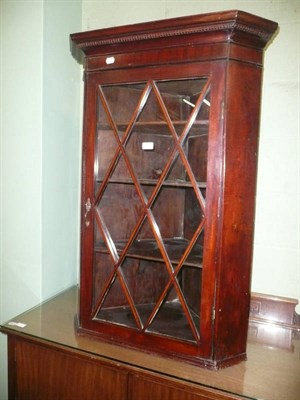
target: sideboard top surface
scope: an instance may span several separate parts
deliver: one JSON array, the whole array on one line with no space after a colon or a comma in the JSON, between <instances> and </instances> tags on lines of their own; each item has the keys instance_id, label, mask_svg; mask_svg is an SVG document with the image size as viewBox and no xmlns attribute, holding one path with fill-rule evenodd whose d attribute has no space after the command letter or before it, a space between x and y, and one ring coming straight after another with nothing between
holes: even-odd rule
<instances>
[{"instance_id":1,"label":"sideboard top surface","mask_svg":"<svg viewBox=\"0 0 300 400\"><path fill-rule=\"evenodd\" d=\"M208 370L181 362L103 342L90 336L78 335L75 328L74 319L77 311L78 293L78 287L73 287L50 300L22 314L1 326L0 330L8 335L19 336L31 340L45 342L54 347L66 348L70 351L83 353L87 356L96 357L110 363L129 365L138 370L145 370L154 372L178 379L210 387L250 399L279 400L285 399L296 400L300 392L300 341L293 334L292 330L265 324L251 325L249 329L247 352L248 360L228 368L217 371ZM258 340L259 336L272 338L277 337L277 341L272 340L271 342ZM18 326L19 323L26 324L24 327ZM260 330L264 335L259 335Z\"/></svg>"}]
</instances>

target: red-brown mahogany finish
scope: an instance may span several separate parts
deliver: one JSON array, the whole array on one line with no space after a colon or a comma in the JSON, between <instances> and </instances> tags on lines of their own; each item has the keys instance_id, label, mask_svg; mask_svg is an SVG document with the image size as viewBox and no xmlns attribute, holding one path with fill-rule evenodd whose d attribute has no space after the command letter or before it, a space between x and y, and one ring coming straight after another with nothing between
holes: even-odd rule
<instances>
[{"instance_id":1,"label":"red-brown mahogany finish","mask_svg":"<svg viewBox=\"0 0 300 400\"><path fill-rule=\"evenodd\" d=\"M81 270L79 330L130 347L136 347L148 352L156 352L211 368L229 365L245 358L250 291L257 157L263 50L278 27L276 23L241 11L226 11L72 34L71 41L73 55L84 62L85 73L81 245Z\"/></svg>"}]
</instances>

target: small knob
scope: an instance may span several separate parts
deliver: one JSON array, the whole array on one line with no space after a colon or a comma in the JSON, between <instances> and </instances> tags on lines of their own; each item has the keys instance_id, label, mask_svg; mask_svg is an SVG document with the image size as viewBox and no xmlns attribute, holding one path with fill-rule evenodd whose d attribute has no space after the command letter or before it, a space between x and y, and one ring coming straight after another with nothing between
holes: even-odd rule
<instances>
[{"instance_id":1,"label":"small knob","mask_svg":"<svg viewBox=\"0 0 300 400\"><path fill-rule=\"evenodd\" d=\"M85 222L86 226L89 226L90 222L88 219L88 215L92 207L92 205L90 199L91 198L88 198L85 204Z\"/></svg>"}]
</instances>

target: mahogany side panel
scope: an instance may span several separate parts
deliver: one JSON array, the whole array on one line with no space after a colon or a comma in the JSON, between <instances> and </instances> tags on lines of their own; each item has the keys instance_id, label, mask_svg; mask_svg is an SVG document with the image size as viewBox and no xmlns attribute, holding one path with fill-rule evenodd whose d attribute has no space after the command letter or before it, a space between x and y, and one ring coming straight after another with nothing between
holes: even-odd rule
<instances>
[{"instance_id":1,"label":"mahogany side panel","mask_svg":"<svg viewBox=\"0 0 300 400\"><path fill-rule=\"evenodd\" d=\"M223 188L220 199L221 204L219 229L218 262L216 304L216 341L215 354L217 359L227 358L231 354L245 353L246 347L247 329L250 299L251 270L252 260L256 184L259 121L260 107L261 69L233 61L230 61L227 67L227 81L225 91L225 101L224 105L226 112L224 127Z\"/></svg>"}]
</instances>

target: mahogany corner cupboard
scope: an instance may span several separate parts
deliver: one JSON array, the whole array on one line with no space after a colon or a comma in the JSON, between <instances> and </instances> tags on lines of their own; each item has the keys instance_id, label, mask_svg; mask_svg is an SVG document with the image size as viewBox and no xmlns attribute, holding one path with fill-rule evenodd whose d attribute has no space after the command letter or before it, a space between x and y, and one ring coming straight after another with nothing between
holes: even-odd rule
<instances>
[{"instance_id":1,"label":"mahogany corner cupboard","mask_svg":"<svg viewBox=\"0 0 300 400\"><path fill-rule=\"evenodd\" d=\"M78 332L97 334L102 339L150 352L155 352L210 368L219 368L245 359L249 308L260 104L262 77L263 50L277 28L277 23L240 11L227 11L71 34L72 51L75 57L84 61L85 81L83 141L80 303L78 322Z\"/></svg>"}]
</instances>

